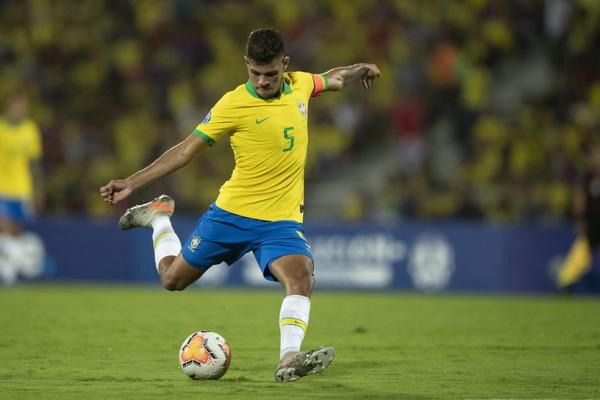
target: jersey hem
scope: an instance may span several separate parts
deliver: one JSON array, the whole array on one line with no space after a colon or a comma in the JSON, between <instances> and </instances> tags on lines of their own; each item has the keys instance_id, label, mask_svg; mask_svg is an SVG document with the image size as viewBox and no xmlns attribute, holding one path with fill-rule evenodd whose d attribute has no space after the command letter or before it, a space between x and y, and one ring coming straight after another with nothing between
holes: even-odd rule
<instances>
[{"instance_id":1,"label":"jersey hem","mask_svg":"<svg viewBox=\"0 0 600 400\"><path fill-rule=\"evenodd\" d=\"M258 218L257 216L243 213L236 211L231 210L228 206L223 206L220 202L218 197L214 203L217 207L225 211L238 216L243 217L265 222L273 222L288 221L292 221L298 223L303 224L303 219L286 218L278 219L272 219Z\"/></svg>"}]
</instances>

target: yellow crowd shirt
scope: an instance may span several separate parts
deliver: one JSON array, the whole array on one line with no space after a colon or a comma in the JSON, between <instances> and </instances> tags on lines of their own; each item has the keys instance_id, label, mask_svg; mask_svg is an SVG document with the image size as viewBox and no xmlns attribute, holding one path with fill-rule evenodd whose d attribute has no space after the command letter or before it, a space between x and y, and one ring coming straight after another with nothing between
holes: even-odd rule
<instances>
[{"instance_id":1,"label":"yellow crowd shirt","mask_svg":"<svg viewBox=\"0 0 600 400\"><path fill-rule=\"evenodd\" d=\"M293 220L301 223L303 219L304 185L304 172L308 142L307 120L309 99L327 88L326 77L303 72L284 73L284 83L279 97L267 99L260 98L249 81L224 95L215 105L193 132L206 140L211 145L225 135L229 133L231 146L234 154L235 166L230 179L223 184L216 202L217 206L232 213L246 217L268 221Z\"/></svg>"},{"instance_id":2,"label":"yellow crowd shirt","mask_svg":"<svg viewBox=\"0 0 600 400\"><path fill-rule=\"evenodd\" d=\"M29 200L33 192L33 184L30 169L30 162L41 157L42 154L40 132L36 124L31 120L24 120L14 124L0 117L0 197L21 200Z\"/></svg>"}]
</instances>

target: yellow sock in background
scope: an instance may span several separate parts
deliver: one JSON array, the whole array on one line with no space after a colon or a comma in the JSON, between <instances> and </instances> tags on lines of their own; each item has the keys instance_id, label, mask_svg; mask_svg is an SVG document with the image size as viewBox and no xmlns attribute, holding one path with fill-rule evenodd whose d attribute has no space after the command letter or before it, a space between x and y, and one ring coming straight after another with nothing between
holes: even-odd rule
<instances>
[{"instance_id":1,"label":"yellow sock in background","mask_svg":"<svg viewBox=\"0 0 600 400\"><path fill-rule=\"evenodd\" d=\"M592 261L591 256L591 250L587 238L581 234L575 240L564 263L559 270L557 284L559 288L564 288L577 282L590 270Z\"/></svg>"}]
</instances>

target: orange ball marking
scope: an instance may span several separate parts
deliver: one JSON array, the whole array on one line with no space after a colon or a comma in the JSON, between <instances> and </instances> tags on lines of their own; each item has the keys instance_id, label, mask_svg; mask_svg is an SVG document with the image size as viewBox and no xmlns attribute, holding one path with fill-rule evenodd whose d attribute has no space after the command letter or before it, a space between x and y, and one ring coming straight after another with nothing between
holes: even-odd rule
<instances>
[{"instance_id":1,"label":"orange ball marking","mask_svg":"<svg viewBox=\"0 0 600 400\"><path fill-rule=\"evenodd\" d=\"M205 363L209 361L211 357L210 353L205 349L204 344L204 336L198 335L191 340L188 345L183 351L181 355L181 361L186 362L191 360L195 360L201 363Z\"/></svg>"}]
</instances>

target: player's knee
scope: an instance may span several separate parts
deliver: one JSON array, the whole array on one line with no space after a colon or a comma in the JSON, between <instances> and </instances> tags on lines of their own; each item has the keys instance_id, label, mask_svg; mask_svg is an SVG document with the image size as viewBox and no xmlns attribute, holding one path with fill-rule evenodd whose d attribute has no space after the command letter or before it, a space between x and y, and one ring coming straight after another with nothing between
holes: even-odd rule
<instances>
[{"instance_id":1,"label":"player's knee","mask_svg":"<svg viewBox=\"0 0 600 400\"><path fill-rule=\"evenodd\" d=\"M314 277L313 273L312 266L306 265L306 266L295 268L288 281L289 291L294 293L303 294L310 293L314 286Z\"/></svg>"},{"instance_id":2,"label":"player's knee","mask_svg":"<svg viewBox=\"0 0 600 400\"><path fill-rule=\"evenodd\" d=\"M180 291L186 288L187 285L184 285L180 280L175 277L171 276L167 276L163 278L162 277L161 281L164 288L169 291Z\"/></svg>"},{"instance_id":3,"label":"player's knee","mask_svg":"<svg viewBox=\"0 0 600 400\"><path fill-rule=\"evenodd\" d=\"M314 278L313 271L311 266L305 266L305 267L297 269L295 277L297 281L302 283L306 285L312 284L314 282Z\"/></svg>"},{"instance_id":4,"label":"player's knee","mask_svg":"<svg viewBox=\"0 0 600 400\"><path fill-rule=\"evenodd\" d=\"M298 279L299 279L306 282L314 280L314 268L311 260L311 262L304 263L301 268L297 268L296 267L295 272L297 275Z\"/></svg>"}]
</instances>

